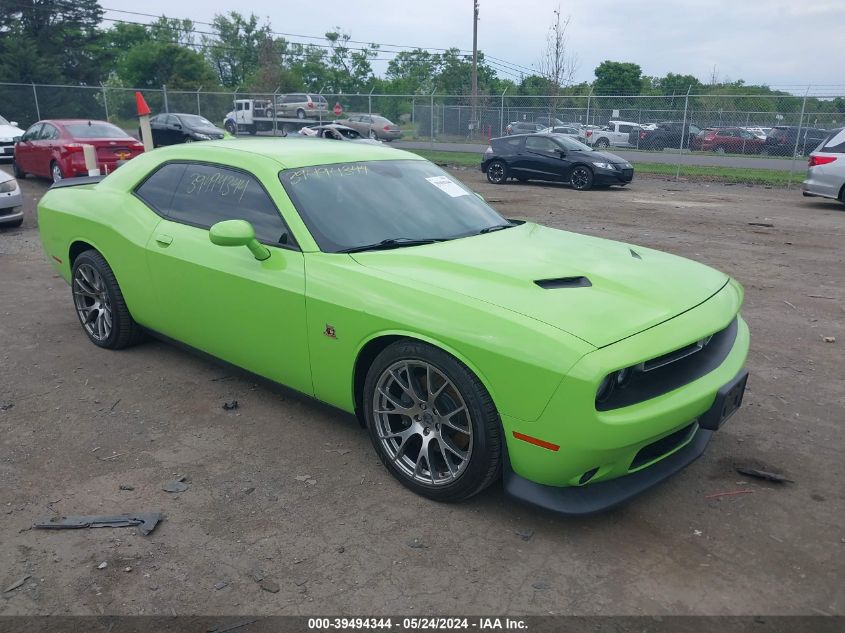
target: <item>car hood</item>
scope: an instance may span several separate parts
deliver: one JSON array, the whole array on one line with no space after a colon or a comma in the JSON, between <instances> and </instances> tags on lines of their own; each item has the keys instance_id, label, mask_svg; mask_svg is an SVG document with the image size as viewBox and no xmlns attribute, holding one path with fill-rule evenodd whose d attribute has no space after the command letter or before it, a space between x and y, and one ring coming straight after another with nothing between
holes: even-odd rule
<instances>
[{"instance_id":1,"label":"car hood","mask_svg":"<svg viewBox=\"0 0 845 633\"><path fill-rule=\"evenodd\" d=\"M357 253L352 257L361 264L400 278L403 284L427 284L462 294L537 320L567 332L597 347L603 347L666 321L700 304L718 292L729 280L727 275L699 263L658 251L527 223L488 234L427 245L390 250ZM571 279L542 288L536 281Z\"/></svg>"},{"instance_id":2,"label":"car hood","mask_svg":"<svg viewBox=\"0 0 845 633\"><path fill-rule=\"evenodd\" d=\"M14 126L8 125L0 125L0 139L5 140L10 140L18 136L22 136L24 133L24 131Z\"/></svg>"},{"instance_id":3,"label":"car hood","mask_svg":"<svg viewBox=\"0 0 845 633\"><path fill-rule=\"evenodd\" d=\"M589 162L603 162L619 164L628 163L627 160L619 156L608 152L594 151L574 151L567 154Z\"/></svg>"}]
</instances>

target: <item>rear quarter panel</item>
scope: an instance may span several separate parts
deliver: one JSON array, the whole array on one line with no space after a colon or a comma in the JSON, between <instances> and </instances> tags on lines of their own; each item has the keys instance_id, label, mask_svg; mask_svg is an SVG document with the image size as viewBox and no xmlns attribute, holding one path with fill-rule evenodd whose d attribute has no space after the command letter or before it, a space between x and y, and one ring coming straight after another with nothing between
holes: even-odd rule
<instances>
[{"instance_id":1,"label":"rear quarter panel","mask_svg":"<svg viewBox=\"0 0 845 633\"><path fill-rule=\"evenodd\" d=\"M145 254L146 242L161 219L131 194L104 188L100 185L86 186L49 190L42 198L37 207L39 230L43 246L54 268L69 284L71 279L70 251L75 242L83 242L100 252L112 268L133 318L141 324L148 324L148 311L155 303L147 268Z\"/></svg>"}]
</instances>

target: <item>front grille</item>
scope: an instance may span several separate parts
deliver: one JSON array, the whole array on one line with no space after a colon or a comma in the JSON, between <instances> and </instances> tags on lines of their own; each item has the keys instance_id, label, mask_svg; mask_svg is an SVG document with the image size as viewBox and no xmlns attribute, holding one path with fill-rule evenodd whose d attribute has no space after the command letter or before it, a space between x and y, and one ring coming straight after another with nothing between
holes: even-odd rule
<instances>
[{"instance_id":1,"label":"front grille","mask_svg":"<svg viewBox=\"0 0 845 633\"><path fill-rule=\"evenodd\" d=\"M707 343L694 352L689 350L697 343L651 359L632 369L630 377L623 386L617 386L605 400L596 402L596 410L605 411L633 405L667 393L688 384L714 370L724 361L733 347L738 329L738 321L735 317L726 328L712 335Z\"/></svg>"},{"instance_id":2,"label":"front grille","mask_svg":"<svg viewBox=\"0 0 845 633\"><path fill-rule=\"evenodd\" d=\"M634 470L667 454L680 446L689 439L697 426L697 422L693 422L685 427L642 448L635 456L630 466L629 470Z\"/></svg>"},{"instance_id":3,"label":"front grille","mask_svg":"<svg viewBox=\"0 0 845 633\"><path fill-rule=\"evenodd\" d=\"M630 181L633 177L633 169L623 169L622 172L622 179Z\"/></svg>"}]
</instances>

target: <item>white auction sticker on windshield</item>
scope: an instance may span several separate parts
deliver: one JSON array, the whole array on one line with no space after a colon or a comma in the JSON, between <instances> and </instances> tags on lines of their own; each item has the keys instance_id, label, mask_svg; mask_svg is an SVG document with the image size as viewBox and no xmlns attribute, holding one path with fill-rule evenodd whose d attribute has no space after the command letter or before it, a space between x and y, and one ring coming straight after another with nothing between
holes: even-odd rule
<instances>
[{"instance_id":1,"label":"white auction sticker on windshield","mask_svg":"<svg viewBox=\"0 0 845 633\"><path fill-rule=\"evenodd\" d=\"M435 177L428 177L426 180L452 197L457 197L467 195L470 193L459 186L459 185L446 176L437 176Z\"/></svg>"}]
</instances>

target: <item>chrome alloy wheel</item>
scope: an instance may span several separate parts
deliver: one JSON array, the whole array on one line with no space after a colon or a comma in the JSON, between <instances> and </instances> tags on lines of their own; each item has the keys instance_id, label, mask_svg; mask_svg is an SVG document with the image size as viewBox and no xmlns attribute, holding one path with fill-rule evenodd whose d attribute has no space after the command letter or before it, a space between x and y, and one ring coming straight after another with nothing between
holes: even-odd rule
<instances>
[{"instance_id":1,"label":"chrome alloy wheel","mask_svg":"<svg viewBox=\"0 0 845 633\"><path fill-rule=\"evenodd\" d=\"M112 333L112 310L107 288L101 275L94 267L88 264L81 264L77 268L73 278L72 286L75 306L82 324L90 336L98 341L106 341Z\"/></svg>"},{"instance_id":2,"label":"chrome alloy wheel","mask_svg":"<svg viewBox=\"0 0 845 633\"><path fill-rule=\"evenodd\" d=\"M578 166L572 171L571 178L571 185L578 190L586 188L590 182L590 173L587 168Z\"/></svg>"},{"instance_id":3,"label":"chrome alloy wheel","mask_svg":"<svg viewBox=\"0 0 845 633\"><path fill-rule=\"evenodd\" d=\"M453 382L434 366L422 360L401 360L385 369L377 381L372 404L377 435L387 456L406 477L429 486L442 486L453 482L463 473L469 463L473 446L472 425L467 405Z\"/></svg>"},{"instance_id":4,"label":"chrome alloy wheel","mask_svg":"<svg viewBox=\"0 0 845 633\"><path fill-rule=\"evenodd\" d=\"M53 182L56 183L62 180L63 177L61 169L58 163L54 162L51 167L51 173Z\"/></svg>"},{"instance_id":5,"label":"chrome alloy wheel","mask_svg":"<svg viewBox=\"0 0 845 633\"><path fill-rule=\"evenodd\" d=\"M488 168L488 172L489 180L494 183L502 183L505 179L505 170L503 164L499 162L493 162Z\"/></svg>"}]
</instances>

